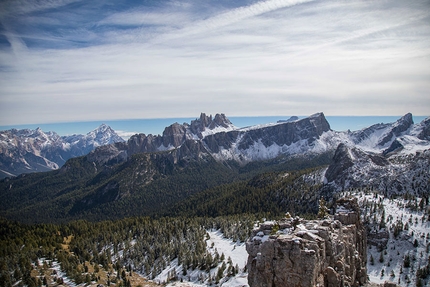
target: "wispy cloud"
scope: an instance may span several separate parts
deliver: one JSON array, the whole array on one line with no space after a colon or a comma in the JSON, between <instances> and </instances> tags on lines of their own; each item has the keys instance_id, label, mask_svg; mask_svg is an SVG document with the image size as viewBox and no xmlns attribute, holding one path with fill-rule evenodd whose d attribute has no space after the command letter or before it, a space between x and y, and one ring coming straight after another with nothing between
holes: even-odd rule
<instances>
[{"instance_id":1,"label":"wispy cloud","mask_svg":"<svg viewBox=\"0 0 430 287\"><path fill-rule=\"evenodd\" d=\"M430 105L427 92L430 88L430 9L427 1L406 2L402 1L294 1L271 0L248 2L244 6L232 7L220 2L181 1L161 2L154 6L114 6L105 7L95 0L91 5L86 2L39 2L24 8L15 8L13 25L4 14L0 14L0 20L8 26L3 32L13 48L0 49L0 121L3 125L33 122L168 117L186 117L196 115L203 111L209 113L223 112L230 116L259 115L310 114L321 110L330 115L399 115L410 111L418 115L427 115Z\"/></svg>"},{"instance_id":2,"label":"wispy cloud","mask_svg":"<svg viewBox=\"0 0 430 287\"><path fill-rule=\"evenodd\" d=\"M121 137L125 140L127 140L132 136L137 134L140 132L135 132L133 131L131 132L119 130L114 131Z\"/></svg>"},{"instance_id":3,"label":"wispy cloud","mask_svg":"<svg viewBox=\"0 0 430 287\"><path fill-rule=\"evenodd\" d=\"M0 3L0 16L4 17L17 16L15 15L26 14L40 11L44 11L61 7L77 2L81 2L83 0L5 0Z\"/></svg>"}]
</instances>

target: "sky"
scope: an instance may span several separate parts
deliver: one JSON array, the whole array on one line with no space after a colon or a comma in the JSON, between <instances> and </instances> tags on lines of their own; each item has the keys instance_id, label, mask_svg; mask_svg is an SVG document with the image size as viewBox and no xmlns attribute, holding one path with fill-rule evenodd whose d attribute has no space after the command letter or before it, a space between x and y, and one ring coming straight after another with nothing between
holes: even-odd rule
<instances>
[{"instance_id":1,"label":"sky","mask_svg":"<svg viewBox=\"0 0 430 287\"><path fill-rule=\"evenodd\" d=\"M187 0L181 1L141 0L111 1L51 0L2 0L0 4L0 125L11 125L86 121L156 118L198 117L202 111L208 114L224 113L229 117L244 116L310 115L320 111L329 116L403 115L410 112L418 116L430 116L430 1L378 0L321 1L313 0Z\"/></svg>"}]
</instances>

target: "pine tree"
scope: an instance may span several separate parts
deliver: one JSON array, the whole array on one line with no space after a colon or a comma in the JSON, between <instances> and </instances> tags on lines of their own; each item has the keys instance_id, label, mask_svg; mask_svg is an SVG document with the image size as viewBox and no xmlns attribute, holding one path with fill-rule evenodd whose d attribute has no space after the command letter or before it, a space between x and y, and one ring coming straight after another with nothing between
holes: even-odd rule
<instances>
[{"instance_id":1,"label":"pine tree","mask_svg":"<svg viewBox=\"0 0 430 287\"><path fill-rule=\"evenodd\" d=\"M327 206L326 205L326 200L325 202L324 198L321 198L319 202L319 210L317 216L319 219L323 219L327 217L329 215Z\"/></svg>"},{"instance_id":2,"label":"pine tree","mask_svg":"<svg viewBox=\"0 0 430 287\"><path fill-rule=\"evenodd\" d=\"M410 266L410 257L407 253L407 255L405 255L403 263L403 265L405 268L409 268Z\"/></svg>"},{"instance_id":3,"label":"pine tree","mask_svg":"<svg viewBox=\"0 0 430 287\"><path fill-rule=\"evenodd\" d=\"M379 259L379 262L382 263L384 262L383 251L381 251Z\"/></svg>"}]
</instances>

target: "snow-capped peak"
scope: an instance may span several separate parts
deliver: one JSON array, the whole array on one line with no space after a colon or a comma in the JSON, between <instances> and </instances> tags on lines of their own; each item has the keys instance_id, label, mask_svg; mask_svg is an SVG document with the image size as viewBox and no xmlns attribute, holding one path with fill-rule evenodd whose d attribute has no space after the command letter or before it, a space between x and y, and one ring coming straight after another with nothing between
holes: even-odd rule
<instances>
[{"instance_id":1,"label":"snow-capped peak","mask_svg":"<svg viewBox=\"0 0 430 287\"><path fill-rule=\"evenodd\" d=\"M216 114L213 119L212 115L208 116L204 113L201 113L199 119L193 120L190 125L186 124L184 125L188 128L188 132L192 137L202 139L208 135L217 133L221 132L225 132L237 129L225 115L226 114Z\"/></svg>"},{"instance_id":2,"label":"snow-capped peak","mask_svg":"<svg viewBox=\"0 0 430 287\"><path fill-rule=\"evenodd\" d=\"M100 146L110 144L117 142L123 142L124 140L116 134L116 132L109 126L105 124L101 124L99 127L88 133L87 134L85 138L87 142L93 143L94 146Z\"/></svg>"},{"instance_id":3,"label":"snow-capped peak","mask_svg":"<svg viewBox=\"0 0 430 287\"><path fill-rule=\"evenodd\" d=\"M405 135L413 129L413 123L412 114L408 113L407 114L396 121L397 122L384 124L383 123L377 124L371 126L355 132L352 132L350 136L351 140L360 148L364 150L375 152L381 152L389 147L394 142L396 138Z\"/></svg>"},{"instance_id":4,"label":"snow-capped peak","mask_svg":"<svg viewBox=\"0 0 430 287\"><path fill-rule=\"evenodd\" d=\"M96 147L117 142L125 141L115 133L109 126L102 124L101 126L85 135L60 136L54 132L44 132L40 127L34 130L26 129L21 130L13 129L0 132L0 151L4 156L4 162L2 162L4 171L0 173L0 177L8 176L37 171L45 171L59 168L70 158L87 154Z\"/></svg>"}]
</instances>

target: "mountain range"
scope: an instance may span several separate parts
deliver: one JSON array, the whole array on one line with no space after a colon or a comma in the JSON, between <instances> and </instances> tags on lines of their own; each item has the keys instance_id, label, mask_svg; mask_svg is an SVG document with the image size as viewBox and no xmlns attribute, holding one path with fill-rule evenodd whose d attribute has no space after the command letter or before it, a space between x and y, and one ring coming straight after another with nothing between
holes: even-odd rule
<instances>
[{"instance_id":1,"label":"mountain range","mask_svg":"<svg viewBox=\"0 0 430 287\"><path fill-rule=\"evenodd\" d=\"M376 124L358 131L350 132L340 132L332 130L323 113L318 113L303 119L296 119L289 121L282 121L272 124L260 125L238 129L228 120L224 114L217 114L214 119L202 113L200 117L189 124L184 123L183 125L176 123L166 128L161 136L138 134L133 136L125 143L120 143L98 148L91 156L106 161L116 157L126 159L134 154L139 153L166 151L177 149L181 150L181 155L192 146L198 149L199 153L209 155L218 161L234 161L242 165L252 162L264 160L271 160L280 156L313 155L335 151L339 144L343 143L350 148L354 147L369 153L382 154L388 156L399 154L404 155L424 150L429 148L430 120L429 118L418 124L414 124L410 112L394 123L382 124ZM103 159L99 157L103 150L104 156L109 155ZM192 152L188 156L197 155Z\"/></svg>"},{"instance_id":2,"label":"mountain range","mask_svg":"<svg viewBox=\"0 0 430 287\"><path fill-rule=\"evenodd\" d=\"M25 129L21 130L13 129L4 131L0 131L0 178L11 176L16 176L23 173L38 172L58 169L69 159L75 157L85 155L97 147L110 144L117 142L125 142L109 126L103 124L85 135L60 136L54 132L43 132L39 127L35 130Z\"/></svg>"},{"instance_id":3,"label":"mountain range","mask_svg":"<svg viewBox=\"0 0 430 287\"><path fill-rule=\"evenodd\" d=\"M1 216L31 221L66 220L84 218L94 220L142 215L176 214L191 202L201 202L211 198L212 207L230 204L228 199L237 195L226 191L233 189L249 196L246 185L262 189L271 176L258 177L266 172L311 169L309 175L301 177L302 183L294 183L295 187L304 188L303 183L313 190L314 194L296 193L297 200L292 202L297 206L307 207L302 212L315 211L316 204L310 205L309 196L316 199L322 196L330 197L337 192L354 188L372 188L390 194L414 193L418 195L429 192L430 132L430 117L417 124L413 123L412 114L407 114L393 123L377 124L358 131L339 132L332 130L323 113L318 113L302 119L293 119L276 123L237 129L224 114L218 114L213 117L203 113L190 123L179 124L175 123L165 129L162 135L135 134L127 141L121 141L97 147L84 156L69 159L60 169L46 173L26 174L0 181ZM230 186L221 191L217 188L226 184ZM245 182L245 186L234 183Z\"/></svg>"}]
</instances>

